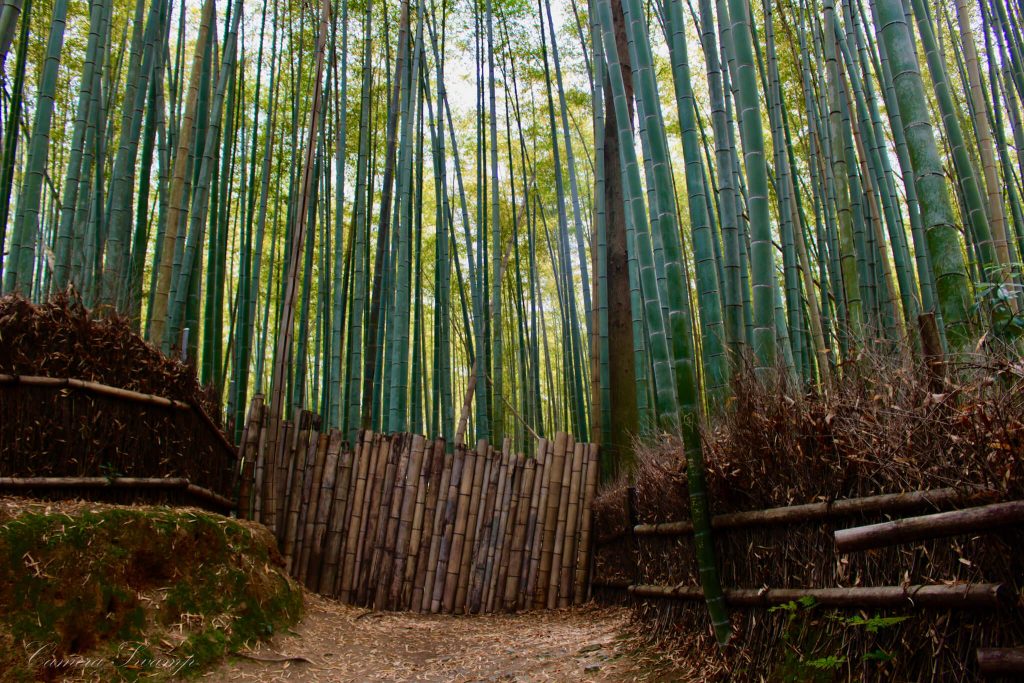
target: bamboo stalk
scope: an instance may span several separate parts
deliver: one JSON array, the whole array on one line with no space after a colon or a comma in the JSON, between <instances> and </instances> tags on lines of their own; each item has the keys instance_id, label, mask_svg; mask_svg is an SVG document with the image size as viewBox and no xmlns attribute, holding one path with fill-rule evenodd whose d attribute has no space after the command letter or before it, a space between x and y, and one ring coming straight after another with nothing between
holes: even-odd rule
<instances>
[{"instance_id":1,"label":"bamboo stalk","mask_svg":"<svg viewBox=\"0 0 1024 683\"><path fill-rule=\"evenodd\" d=\"M211 504L220 512L227 512L235 508L235 503L227 498L209 490L190 483L187 478L89 477L0 477L0 490L13 490L18 491L39 489L88 488L135 489L153 489L182 490L195 499Z\"/></svg>"},{"instance_id":2,"label":"bamboo stalk","mask_svg":"<svg viewBox=\"0 0 1024 683\"><path fill-rule=\"evenodd\" d=\"M548 469L546 490L541 492L546 496L542 502L545 508L545 514L540 552L540 563L536 593L533 599L535 607L544 607L547 603L546 595L549 589L558 519L558 511L561 487L560 479L564 468L566 447L568 435L559 431L555 437L552 461Z\"/></svg>"},{"instance_id":3,"label":"bamboo stalk","mask_svg":"<svg viewBox=\"0 0 1024 683\"><path fill-rule=\"evenodd\" d=\"M848 552L917 541L989 530L1003 526L1019 524L1024 520L1024 501L1011 501L972 508L909 518L834 531L837 548L840 552Z\"/></svg>"},{"instance_id":4,"label":"bamboo stalk","mask_svg":"<svg viewBox=\"0 0 1024 683\"><path fill-rule=\"evenodd\" d=\"M0 374L0 385L9 384L19 384L28 386L43 387L56 389L71 388L79 389L121 400L187 411L193 409L189 403L106 385L100 383L70 378L55 378L39 376Z\"/></svg>"},{"instance_id":5,"label":"bamboo stalk","mask_svg":"<svg viewBox=\"0 0 1024 683\"><path fill-rule=\"evenodd\" d=\"M490 448L486 441L482 439L477 443L477 456L474 467L473 482L467 515L466 536L463 544L456 582L456 594L453 608L454 612L462 612L465 608L471 574L471 568L476 539L477 525L481 508L481 501L484 495L484 486L490 485L485 475L487 466L490 462L488 456ZM457 559L454 555L453 560Z\"/></svg>"},{"instance_id":6,"label":"bamboo stalk","mask_svg":"<svg viewBox=\"0 0 1024 683\"><path fill-rule=\"evenodd\" d=\"M350 511L346 534L344 560L342 566L340 586L337 592L341 601L346 603L352 601L359 541L364 523L364 501L366 497L366 487L371 464L373 460L374 440L372 432L366 431L361 434L354 457L355 484L351 497Z\"/></svg>"},{"instance_id":7,"label":"bamboo stalk","mask_svg":"<svg viewBox=\"0 0 1024 683\"><path fill-rule=\"evenodd\" d=\"M444 515L444 523L439 548L438 560L432 592L430 609L431 613L438 613L443 608L448 609L445 604L449 590L450 559L456 542L455 530L458 525L459 513L458 507L463 504L463 488L472 470L472 461L467 462L470 454L464 446L457 446L452 467ZM466 488L465 506L468 506L469 489ZM451 594L452 606L454 603L454 582Z\"/></svg>"},{"instance_id":8,"label":"bamboo stalk","mask_svg":"<svg viewBox=\"0 0 1024 683\"><path fill-rule=\"evenodd\" d=\"M338 457L338 473L335 480L330 516L326 529L326 545L323 551L323 568L319 576L318 592L325 595L336 595L336 588L339 570L342 564L344 553L343 541L347 527L354 457L355 453L344 442L344 436L339 430L331 430L331 449L340 448L341 452Z\"/></svg>"},{"instance_id":9,"label":"bamboo stalk","mask_svg":"<svg viewBox=\"0 0 1024 683\"><path fill-rule=\"evenodd\" d=\"M256 463L258 456L259 439L264 416L264 407L262 395L255 395L251 404L241 444L239 455L239 461L243 469L239 489L239 497L237 511L240 517L247 519L253 519L253 504L252 497L255 489Z\"/></svg>"},{"instance_id":10,"label":"bamboo stalk","mask_svg":"<svg viewBox=\"0 0 1024 683\"><path fill-rule=\"evenodd\" d=\"M433 509L428 510L427 500L432 491L436 491L437 481L435 481L434 462L436 451L436 440L425 444L412 522L412 532L409 541L402 587L401 601L402 609L414 611L418 611L418 603L414 603L413 596L414 585L420 565L420 557L428 552L430 537L429 527L432 523ZM437 473L439 479L440 472L438 468Z\"/></svg>"},{"instance_id":11,"label":"bamboo stalk","mask_svg":"<svg viewBox=\"0 0 1024 683\"><path fill-rule=\"evenodd\" d=\"M476 472L478 463L482 463L482 457L479 453L466 449L461 478L459 483L455 518L447 560L446 572L442 602L444 613L452 613L455 609L457 591L464 548L466 544L467 527L469 522L469 513Z\"/></svg>"},{"instance_id":12,"label":"bamboo stalk","mask_svg":"<svg viewBox=\"0 0 1024 683\"><path fill-rule=\"evenodd\" d=\"M576 566L577 534L584 460L589 452L588 444L583 443L576 443L574 450L571 469L566 518L565 535L563 542L561 573L559 586L558 607L568 607L571 602L571 592L574 586L574 571Z\"/></svg>"},{"instance_id":13,"label":"bamboo stalk","mask_svg":"<svg viewBox=\"0 0 1024 683\"><path fill-rule=\"evenodd\" d=\"M251 520L263 523L264 498L265 494L265 472L267 468L268 456L269 412L264 408L260 426L255 465L252 500L252 511Z\"/></svg>"},{"instance_id":14,"label":"bamboo stalk","mask_svg":"<svg viewBox=\"0 0 1024 683\"><path fill-rule=\"evenodd\" d=\"M580 604L587 599L586 588L590 565L592 533L592 506L596 491L599 466L599 450L597 444L590 444L588 449L589 454L581 515L580 528L579 550L576 571L574 604Z\"/></svg>"},{"instance_id":15,"label":"bamboo stalk","mask_svg":"<svg viewBox=\"0 0 1024 683\"><path fill-rule=\"evenodd\" d=\"M356 573L353 580L353 600L355 604L365 604L367 595L366 578L372 558L374 540L379 519L379 503L390 452L390 443L382 434L374 436L374 459L372 464L373 472L367 483L367 494L363 509L363 518L356 558Z\"/></svg>"},{"instance_id":16,"label":"bamboo stalk","mask_svg":"<svg viewBox=\"0 0 1024 683\"><path fill-rule=\"evenodd\" d=\"M536 592L539 581L540 566L543 553L543 542L547 520L547 500L549 485L550 471L554 469L553 456L553 444L545 439L540 439L536 450L537 465L536 480L534 486L535 498L531 502L530 522L527 529L528 552L524 548L524 567L519 602L520 608L527 609L534 605Z\"/></svg>"},{"instance_id":17,"label":"bamboo stalk","mask_svg":"<svg viewBox=\"0 0 1024 683\"><path fill-rule=\"evenodd\" d=\"M292 442L287 470L282 471L282 481L288 481L288 486L284 508L286 513L285 522L283 526L282 552L288 573L292 574L297 558L293 558L298 532L300 507L302 502L302 489L304 477L311 479L311 472L306 471L312 468L313 464L309 459L308 447L312 414L307 411L301 411L295 420L298 427L295 431L296 438Z\"/></svg>"},{"instance_id":18,"label":"bamboo stalk","mask_svg":"<svg viewBox=\"0 0 1024 683\"><path fill-rule=\"evenodd\" d=\"M573 462L576 450L573 436L567 438L565 458L563 460L563 467L558 489L551 491L551 496L557 496L558 502L557 522L555 532L546 602L548 609L554 609L558 604L559 590L561 579L562 560L567 528L569 497L569 491L571 483Z\"/></svg>"},{"instance_id":19,"label":"bamboo stalk","mask_svg":"<svg viewBox=\"0 0 1024 683\"><path fill-rule=\"evenodd\" d=\"M521 470L520 501L517 511L511 545L511 553L509 557L506 580L503 595L503 607L508 611L514 610L518 604L520 579L526 540L528 519L531 513L531 504L533 498L535 475L537 471L537 462L535 458L527 458Z\"/></svg>"},{"instance_id":20,"label":"bamboo stalk","mask_svg":"<svg viewBox=\"0 0 1024 683\"><path fill-rule=\"evenodd\" d=\"M991 608L1011 601L1013 591L1002 583L989 584L925 585L869 587L848 587L793 589L786 588L728 589L724 591L726 603L736 607L768 607L812 597L818 605L830 607L869 608L886 608L909 607L949 609L954 608ZM628 591L636 597L703 601L703 591L697 586L675 587L651 585L630 585Z\"/></svg>"},{"instance_id":21,"label":"bamboo stalk","mask_svg":"<svg viewBox=\"0 0 1024 683\"><path fill-rule=\"evenodd\" d=\"M417 525L414 518L419 507L419 503L422 486L422 469L426 444L423 436L413 435L411 441L411 451L398 520L398 529L394 549L394 565L388 598L388 606L393 609L406 609L408 605L403 599L403 591L406 575L406 563L410 558L415 566L415 554L409 553L412 546L418 547L420 534L422 530L422 511Z\"/></svg>"},{"instance_id":22,"label":"bamboo stalk","mask_svg":"<svg viewBox=\"0 0 1024 683\"><path fill-rule=\"evenodd\" d=\"M378 513L376 539L373 549L372 561L367 578L367 606L376 609L383 609L386 596L385 586L390 575L394 539L397 533L398 518L401 501L401 489L404 485L404 478L407 467L409 453L408 448L409 444L403 435L393 435L389 437L390 445L390 455L383 483L383 488Z\"/></svg>"},{"instance_id":23,"label":"bamboo stalk","mask_svg":"<svg viewBox=\"0 0 1024 683\"><path fill-rule=\"evenodd\" d=\"M924 491L890 494L774 508L763 510L721 514L712 517L712 527L718 529L746 528L754 526L777 526L794 523L838 518L862 514L907 512L927 508L935 509L992 499L994 492L984 490L966 491L951 488ZM653 524L638 524L633 531L638 535L680 535L692 533L692 523L687 521Z\"/></svg>"},{"instance_id":24,"label":"bamboo stalk","mask_svg":"<svg viewBox=\"0 0 1024 683\"><path fill-rule=\"evenodd\" d=\"M445 504L447 489L450 479L451 459L446 457L444 439L437 439L433 444L430 471L430 479L424 511L424 526L421 538L421 546L416 565L412 586L411 609L416 612L429 611L434 575L436 571L437 553L440 539L439 520L443 518L442 508Z\"/></svg>"},{"instance_id":25,"label":"bamboo stalk","mask_svg":"<svg viewBox=\"0 0 1024 683\"><path fill-rule=\"evenodd\" d=\"M481 493L482 497L479 512L476 518L476 538L471 559L470 572L467 583L466 612L475 614L480 611L482 594L486 571L487 559L493 528L492 522L499 493L501 468L500 455L489 445L484 475L486 487Z\"/></svg>"},{"instance_id":26,"label":"bamboo stalk","mask_svg":"<svg viewBox=\"0 0 1024 683\"><path fill-rule=\"evenodd\" d=\"M326 442L326 454L319 480L314 481L315 488L319 482L319 493L313 519L312 533L304 549L305 584L312 590L319 591L321 575L327 551L327 535L329 528L329 520L332 515L332 508L335 501L335 490L339 473L339 463L342 437L338 430L331 430L326 434L321 434L321 442Z\"/></svg>"},{"instance_id":27,"label":"bamboo stalk","mask_svg":"<svg viewBox=\"0 0 1024 683\"><path fill-rule=\"evenodd\" d=\"M312 550L311 543L313 536L320 505L322 487L325 477L325 470L328 446L328 434L312 432L310 449L313 454L313 460L312 475L309 488L304 483L303 490L303 521L300 551L297 555L298 562L296 578L303 584L307 586L308 574L308 565ZM334 475L332 471L332 485Z\"/></svg>"},{"instance_id":28,"label":"bamboo stalk","mask_svg":"<svg viewBox=\"0 0 1024 683\"><path fill-rule=\"evenodd\" d=\"M511 539L512 525L508 522L514 515L514 507L519 501L512 502L520 483L517 473L519 462L519 456L511 452L511 439L506 437L503 447L505 453L504 458L508 464L502 476L506 482L505 490L500 505L500 514L496 522L496 531L492 544L494 548L488 559L486 606L485 611L491 612L495 611L496 595L499 585L503 588L507 571L507 549Z\"/></svg>"},{"instance_id":29,"label":"bamboo stalk","mask_svg":"<svg viewBox=\"0 0 1024 683\"><path fill-rule=\"evenodd\" d=\"M1010 676L1024 674L1024 648L1018 647L1014 648L978 648L976 653L979 671L988 676Z\"/></svg>"}]
</instances>

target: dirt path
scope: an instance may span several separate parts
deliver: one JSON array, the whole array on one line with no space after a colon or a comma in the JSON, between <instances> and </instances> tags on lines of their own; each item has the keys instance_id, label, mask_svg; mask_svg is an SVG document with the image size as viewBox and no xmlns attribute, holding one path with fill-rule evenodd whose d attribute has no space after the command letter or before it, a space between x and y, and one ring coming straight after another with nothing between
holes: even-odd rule
<instances>
[{"instance_id":1,"label":"dirt path","mask_svg":"<svg viewBox=\"0 0 1024 683\"><path fill-rule=\"evenodd\" d=\"M263 661L234 656L204 678L219 681L581 681L638 681L671 680L648 663L628 653L619 633L629 616L625 609L591 607L525 614L464 617L369 612L310 595L306 602L307 615L292 633L282 634L249 655L262 658L289 656L309 660Z\"/></svg>"}]
</instances>

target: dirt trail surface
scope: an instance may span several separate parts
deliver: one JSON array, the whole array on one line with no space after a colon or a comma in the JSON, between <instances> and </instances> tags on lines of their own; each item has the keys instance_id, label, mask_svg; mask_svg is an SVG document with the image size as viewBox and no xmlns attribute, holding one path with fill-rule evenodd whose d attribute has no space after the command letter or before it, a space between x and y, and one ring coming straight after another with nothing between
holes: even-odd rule
<instances>
[{"instance_id":1,"label":"dirt trail surface","mask_svg":"<svg viewBox=\"0 0 1024 683\"><path fill-rule=\"evenodd\" d=\"M559 681L640 681L675 680L654 662L639 657L619 635L628 618L627 609L586 607L548 612L464 617L371 612L311 595L306 599L306 617L290 632L276 637L269 643L231 659L204 676L205 680L222 681Z\"/></svg>"}]
</instances>

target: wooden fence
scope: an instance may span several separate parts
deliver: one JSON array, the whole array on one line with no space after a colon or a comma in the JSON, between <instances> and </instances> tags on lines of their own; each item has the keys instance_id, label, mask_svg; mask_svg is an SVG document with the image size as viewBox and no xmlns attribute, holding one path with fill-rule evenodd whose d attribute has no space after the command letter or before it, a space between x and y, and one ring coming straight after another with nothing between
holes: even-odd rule
<instances>
[{"instance_id":1,"label":"wooden fence","mask_svg":"<svg viewBox=\"0 0 1024 683\"><path fill-rule=\"evenodd\" d=\"M498 450L482 440L472 449L408 434L384 435L363 431L352 448L337 430L321 431L320 417L306 411L272 426L261 396L255 397L250 408L239 453L240 470L239 515L269 525L276 534L290 573L311 589L350 603L381 609L455 613L565 607L586 599L592 534L591 509L598 477L597 446L576 442L565 433L537 441L534 457L513 453L507 438Z\"/></svg>"}]
</instances>

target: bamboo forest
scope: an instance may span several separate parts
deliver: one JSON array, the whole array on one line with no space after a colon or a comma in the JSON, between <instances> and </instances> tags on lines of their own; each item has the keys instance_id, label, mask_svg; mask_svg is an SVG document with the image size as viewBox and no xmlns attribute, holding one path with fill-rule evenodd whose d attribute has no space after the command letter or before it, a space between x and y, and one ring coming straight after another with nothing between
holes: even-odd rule
<instances>
[{"instance_id":1,"label":"bamboo forest","mask_svg":"<svg viewBox=\"0 0 1024 683\"><path fill-rule=\"evenodd\" d=\"M55 0L1 0L0 28L0 301L75 301L92 321L117 320L160 362L184 364L204 388L201 430L214 429L209 452L237 449L230 483L210 484L209 501L236 500L234 512L271 528L295 580L351 603L430 611L450 611L569 605L605 590L631 596L659 624L675 623L658 600L694 601L713 646L738 633L736 610L782 604L801 614L808 604L770 592L817 581L744 574L718 530L734 523L711 516L861 496L923 496L891 509L961 507L995 486L998 501L1019 496L1024 327L1024 4L1017 0ZM431 522L441 550L422 587L414 550L398 551L379 588L360 584L359 553L347 569L348 524L361 521L354 496L370 495L374 464L358 464L381 435L421 435L388 443L404 459L380 490L429 476L436 442L436 479L391 504L397 543L429 553ZM637 569L616 570L600 544L683 532L662 522L690 525L692 572L681 576L637 549ZM963 556L941 572L908 578L876 573L865 585L993 580ZM538 530L538 589L529 563L533 496L545 510L548 473L529 483L544 461L553 462L551 525ZM457 472L469 497L474 445L486 467L477 522L458 521ZM828 590L859 590L858 559L823 588L808 588L811 604L846 605ZM877 659L879 679L925 676L915 663ZM137 382L135 402L192 401ZM1 347L0 383L49 372L9 369ZM313 533L336 541L322 561L307 545ZM447 515L455 513L449 585L445 585ZM991 632L1024 636L1018 613ZM91 342L63 343L60 354L88 355ZM895 551L867 569L899 565ZM524 526L518 535L514 505L521 495ZM927 497L967 481L975 489ZM385 558L395 538L380 530ZM951 652L979 645L965 635Z\"/></svg>"}]
</instances>

